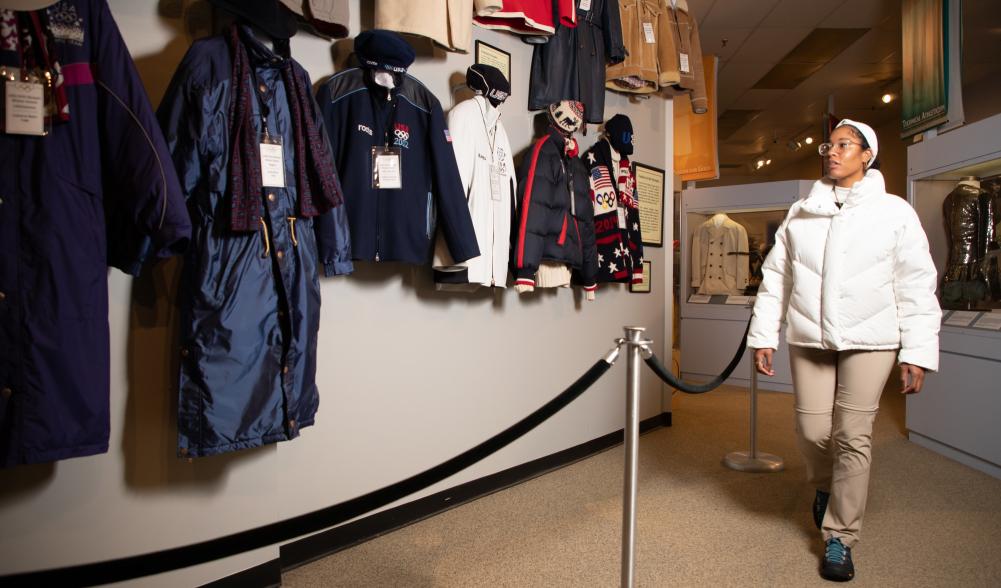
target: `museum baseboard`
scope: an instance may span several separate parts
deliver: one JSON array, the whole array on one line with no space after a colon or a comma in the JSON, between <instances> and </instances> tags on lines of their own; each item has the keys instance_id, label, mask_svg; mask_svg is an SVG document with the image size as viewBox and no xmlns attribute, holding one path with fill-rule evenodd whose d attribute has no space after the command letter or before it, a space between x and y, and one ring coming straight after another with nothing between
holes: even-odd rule
<instances>
[{"instance_id":1,"label":"museum baseboard","mask_svg":"<svg viewBox=\"0 0 1001 588\"><path fill-rule=\"evenodd\" d=\"M295 568L422 520L463 504L532 479L538 476L569 465L621 444L623 431L620 429L587 442L454 487L319 533L280 546L278 558L205 585L205 588L228 588L232 586L247 586L270 587L280 585L282 571ZM665 412L641 421L641 433L672 424L672 413Z\"/></svg>"}]
</instances>

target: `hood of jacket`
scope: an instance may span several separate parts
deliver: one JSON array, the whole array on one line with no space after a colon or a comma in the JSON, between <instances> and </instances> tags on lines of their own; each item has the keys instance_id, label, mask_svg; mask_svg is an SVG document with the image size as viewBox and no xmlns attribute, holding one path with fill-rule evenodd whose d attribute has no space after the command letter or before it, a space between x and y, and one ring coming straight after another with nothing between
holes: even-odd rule
<instances>
[{"instance_id":1,"label":"hood of jacket","mask_svg":"<svg viewBox=\"0 0 1001 588\"><path fill-rule=\"evenodd\" d=\"M798 203L799 210L813 215L832 217L860 205L865 198L885 193L885 181L879 170L869 169L861 180L853 184L843 206L838 209L834 199L835 183L827 177L815 182L808 196Z\"/></svg>"}]
</instances>

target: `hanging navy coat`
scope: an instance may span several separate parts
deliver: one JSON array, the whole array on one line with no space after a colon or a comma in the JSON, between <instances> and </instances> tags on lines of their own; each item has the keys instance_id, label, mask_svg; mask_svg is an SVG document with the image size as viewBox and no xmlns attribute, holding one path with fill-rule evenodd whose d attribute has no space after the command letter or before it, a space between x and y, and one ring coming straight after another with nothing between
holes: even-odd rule
<instances>
[{"instance_id":1,"label":"hanging navy coat","mask_svg":"<svg viewBox=\"0 0 1001 588\"><path fill-rule=\"evenodd\" d=\"M441 230L453 260L459 262L477 257L480 253L444 115L439 100L417 79L402 73L395 74L396 84L392 91L373 83L371 70L351 68L333 76L318 88L317 96L329 134L337 169L343 185L350 225L353 259L427 264L431 259L436 228ZM383 146L388 142L401 153L402 189L379 189L372 186L372 149ZM326 235L329 216L324 214L318 222L321 236ZM321 243L321 255L327 256L327 242L325 238Z\"/></svg>"},{"instance_id":2,"label":"hanging navy coat","mask_svg":"<svg viewBox=\"0 0 1001 588\"><path fill-rule=\"evenodd\" d=\"M0 411L0 466L43 462L107 452L109 436L109 384L108 263L135 274L145 260L169 255L183 248L190 234L190 224L170 157L131 58L104 0L63 0L48 9L70 111L70 121L54 124L48 137L0 134ZM0 50L0 62L18 69L20 57L15 51Z\"/></svg>"},{"instance_id":3,"label":"hanging navy coat","mask_svg":"<svg viewBox=\"0 0 1001 588\"><path fill-rule=\"evenodd\" d=\"M575 28L559 24L555 33L545 44L536 45L533 55L530 77L529 98L529 110L539 110L562 100L573 100L583 102L585 106L585 120L589 123L600 123L604 120L605 64L617 64L625 59L626 51L623 41L618 0L591 0L589 10L581 10L579 0Z\"/></svg>"},{"instance_id":4,"label":"hanging navy coat","mask_svg":"<svg viewBox=\"0 0 1001 588\"><path fill-rule=\"evenodd\" d=\"M182 456L205 456L295 438L301 428L313 424L319 400L315 382L316 350L320 305L317 246L311 218L299 218L292 119L281 72L284 61L256 40L248 28L241 26L240 35L256 77L252 89L267 106L268 135L282 139L286 188L262 188L259 231L248 233L230 231L229 183L229 128L232 62L227 39L220 36L195 42L180 65L158 112L182 185L193 223L192 243L185 257L180 293L181 333L178 429L178 453ZM330 211L329 257L322 261L332 274L350 273L352 267L344 207ZM259 101L251 97L253 120L262 136ZM295 62L292 70L310 87L307 73ZM311 114L319 127L323 127L314 101Z\"/></svg>"}]
</instances>

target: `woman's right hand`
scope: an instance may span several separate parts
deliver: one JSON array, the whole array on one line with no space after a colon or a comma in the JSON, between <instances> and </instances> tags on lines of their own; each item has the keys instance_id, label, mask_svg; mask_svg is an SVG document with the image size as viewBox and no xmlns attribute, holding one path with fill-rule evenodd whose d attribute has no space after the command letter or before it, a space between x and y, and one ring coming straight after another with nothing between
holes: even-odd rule
<instances>
[{"instance_id":1,"label":"woman's right hand","mask_svg":"<svg viewBox=\"0 0 1001 588\"><path fill-rule=\"evenodd\" d=\"M775 375L773 368L773 355L775 350L770 348L764 348L760 349L755 349L754 354L755 367L758 372L764 375L771 376Z\"/></svg>"}]
</instances>

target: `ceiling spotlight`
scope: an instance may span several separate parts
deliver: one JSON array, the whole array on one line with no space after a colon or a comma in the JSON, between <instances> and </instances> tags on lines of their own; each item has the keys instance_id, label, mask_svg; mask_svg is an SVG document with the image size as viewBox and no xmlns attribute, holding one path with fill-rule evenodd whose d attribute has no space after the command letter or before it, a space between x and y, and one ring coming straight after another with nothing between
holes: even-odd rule
<instances>
[{"instance_id":1,"label":"ceiling spotlight","mask_svg":"<svg viewBox=\"0 0 1001 588\"><path fill-rule=\"evenodd\" d=\"M772 161L771 159L768 159L765 161L765 165L770 165Z\"/></svg>"},{"instance_id":2,"label":"ceiling spotlight","mask_svg":"<svg viewBox=\"0 0 1001 588\"><path fill-rule=\"evenodd\" d=\"M813 138L808 136L804 140L805 144L809 145L813 144Z\"/></svg>"},{"instance_id":3,"label":"ceiling spotlight","mask_svg":"<svg viewBox=\"0 0 1001 588\"><path fill-rule=\"evenodd\" d=\"M759 169L763 167L766 164L764 160L763 159L759 159L756 163L756 168Z\"/></svg>"},{"instance_id":4,"label":"ceiling spotlight","mask_svg":"<svg viewBox=\"0 0 1001 588\"><path fill-rule=\"evenodd\" d=\"M882 95L881 99L883 103L888 104L894 99L893 95L889 93L886 93Z\"/></svg>"}]
</instances>

